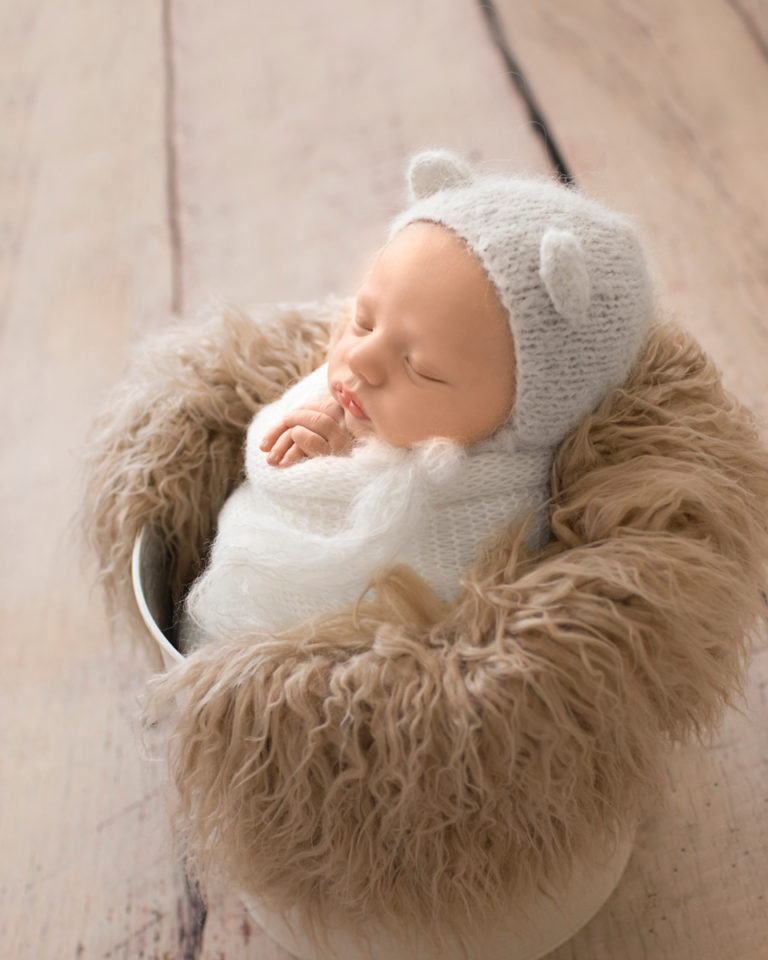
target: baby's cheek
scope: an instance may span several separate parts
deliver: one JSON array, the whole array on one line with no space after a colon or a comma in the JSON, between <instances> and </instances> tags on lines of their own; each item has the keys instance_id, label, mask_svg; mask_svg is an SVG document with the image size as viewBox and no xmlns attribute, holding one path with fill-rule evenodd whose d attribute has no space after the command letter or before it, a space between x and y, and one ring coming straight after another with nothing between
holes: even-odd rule
<instances>
[{"instance_id":1,"label":"baby's cheek","mask_svg":"<svg viewBox=\"0 0 768 960\"><path fill-rule=\"evenodd\" d=\"M417 410L410 410L396 418L382 418L377 425L377 434L384 442L399 448L407 448L423 439L426 439L419 427Z\"/></svg>"},{"instance_id":2,"label":"baby's cheek","mask_svg":"<svg viewBox=\"0 0 768 960\"><path fill-rule=\"evenodd\" d=\"M376 435L376 431L371 421L362 421L356 418L348 411L344 410L344 426L351 435L357 439Z\"/></svg>"}]
</instances>

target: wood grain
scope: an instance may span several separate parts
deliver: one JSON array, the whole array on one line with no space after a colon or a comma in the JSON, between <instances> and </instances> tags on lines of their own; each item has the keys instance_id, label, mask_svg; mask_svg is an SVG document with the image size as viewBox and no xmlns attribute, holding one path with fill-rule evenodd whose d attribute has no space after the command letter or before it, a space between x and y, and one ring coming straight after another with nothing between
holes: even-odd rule
<instances>
[{"instance_id":1,"label":"wood grain","mask_svg":"<svg viewBox=\"0 0 768 960\"><path fill-rule=\"evenodd\" d=\"M584 0L571 4L498 0L496 5L515 52L580 185L639 218L656 261L664 305L689 327L722 366L727 385L764 417L768 412L768 384L764 359L768 344L768 228L764 169L768 148L768 62L744 20L726 0L634 3Z\"/></svg>"},{"instance_id":2,"label":"wood grain","mask_svg":"<svg viewBox=\"0 0 768 960\"><path fill-rule=\"evenodd\" d=\"M172 28L176 85L177 147L185 309L194 310L212 293L237 300L292 301L352 292L368 259L385 242L388 222L405 202L404 167L411 153L426 146L444 146L461 150L474 160L530 172L547 170L544 154L521 105L509 86L477 10L465 0L400 0L375 5L342 0L324 4L271 4L267 16L264 5L239 0L222 5L175 3Z\"/></svg>"},{"instance_id":3,"label":"wood grain","mask_svg":"<svg viewBox=\"0 0 768 960\"><path fill-rule=\"evenodd\" d=\"M17 959L138 956L145 945L172 956L178 939L176 904L180 895L162 802L162 768L141 762L131 722L145 670L109 642L109 628L84 575L69 521L78 498L78 448L100 394L122 367L127 344L168 308L168 255L164 185L163 116L155 95L161 73L162 48L154 4L144 2L116 7L73 0L67 3L1 4L3 160L0 169L0 239L3 268L0 277L0 407L2 411L0 506L4 549L0 561L0 605L3 635L0 710L2 804L0 808L0 954Z\"/></svg>"},{"instance_id":4,"label":"wood grain","mask_svg":"<svg viewBox=\"0 0 768 960\"><path fill-rule=\"evenodd\" d=\"M768 59L768 0L729 0L730 5L743 20L747 31L752 37L764 57Z\"/></svg>"},{"instance_id":5,"label":"wood grain","mask_svg":"<svg viewBox=\"0 0 768 960\"><path fill-rule=\"evenodd\" d=\"M348 0L312 7L234 2L215 6L145 0L120 5L81 0L37 0L28 4L0 3L0 116L4 127L0 159L0 510L4 545L0 566L0 608L4 645L0 703L0 953L16 960L74 958L275 958L288 956L251 923L233 893L212 896L205 928L168 839L162 764L144 762L134 720L149 669L119 633L114 639L80 562L70 520L78 501L78 449L105 389L117 378L140 335L167 322L175 306L200 303L210 289L234 300L298 299L350 284L402 197L402 162L413 147L434 142L477 147L476 159L507 157L529 169L542 169L543 156L497 66L476 14L461 1L389 4L371 18Z\"/></svg>"},{"instance_id":6,"label":"wood grain","mask_svg":"<svg viewBox=\"0 0 768 960\"><path fill-rule=\"evenodd\" d=\"M768 147L768 64L757 37L735 6L718 0L669 4L654 0L642 4L580 0L575 4L498 0L496 5L507 36L577 183L638 217L655 254L664 303L716 358L728 386L764 418L768 411L768 376L765 359L768 342L768 241L768 191L764 171ZM714 960L723 956L753 960L768 956L768 638L758 636L747 682L744 712L729 711L714 743L676 751L669 759L667 804L642 825L636 848L620 887L600 914L568 944L553 953L552 960L636 960Z\"/></svg>"}]
</instances>

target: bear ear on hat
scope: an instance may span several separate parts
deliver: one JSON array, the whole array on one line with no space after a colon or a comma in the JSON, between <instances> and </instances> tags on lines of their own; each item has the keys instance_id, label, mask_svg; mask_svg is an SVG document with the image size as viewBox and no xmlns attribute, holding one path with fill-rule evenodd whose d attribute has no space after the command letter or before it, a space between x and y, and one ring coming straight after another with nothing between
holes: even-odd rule
<instances>
[{"instance_id":1,"label":"bear ear on hat","mask_svg":"<svg viewBox=\"0 0 768 960\"><path fill-rule=\"evenodd\" d=\"M583 250L577 237L570 231L552 228L547 230L542 238L540 250L540 276L554 307L558 314L571 323L578 324L584 322L588 315L591 296L591 284Z\"/></svg>"},{"instance_id":2,"label":"bear ear on hat","mask_svg":"<svg viewBox=\"0 0 768 960\"><path fill-rule=\"evenodd\" d=\"M434 150L419 153L411 160L407 176L412 200L422 199L440 191L468 184L471 180L471 170L458 156L447 150Z\"/></svg>"}]
</instances>

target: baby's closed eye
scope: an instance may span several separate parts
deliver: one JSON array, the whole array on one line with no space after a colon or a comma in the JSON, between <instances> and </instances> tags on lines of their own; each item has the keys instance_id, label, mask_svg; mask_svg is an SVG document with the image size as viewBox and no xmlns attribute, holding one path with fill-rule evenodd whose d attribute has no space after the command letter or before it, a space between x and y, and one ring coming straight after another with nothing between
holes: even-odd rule
<instances>
[{"instance_id":1,"label":"baby's closed eye","mask_svg":"<svg viewBox=\"0 0 768 960\"><path fill-rule=\"evenodd\" d=\"M406 366L411 373L420 380L422 380L438 384L447 384L447 381L432 371L424 367L420 361L414 361L409 357L405 357L405 361Z\"/></svg>"}]
</instances>

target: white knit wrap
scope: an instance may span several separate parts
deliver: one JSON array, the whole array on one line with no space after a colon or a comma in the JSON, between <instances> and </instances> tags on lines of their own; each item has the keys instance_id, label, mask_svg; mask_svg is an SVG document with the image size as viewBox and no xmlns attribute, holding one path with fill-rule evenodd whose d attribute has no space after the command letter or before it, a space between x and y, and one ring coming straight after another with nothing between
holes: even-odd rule
<instances>
[{"instance_id":1,"label":"white knit wrap","mask_svg":"<svg viewBox=\"0 0 768 960\"><path fill-rule=\"evenodd\" d=\"M327 394L325 365L259 412L248 429L246 448L246 480L223 505L208 568L193 586L187 601L186 646L243 635L260 630L278 631L355 601L380 567L395 562L407 563L430 583L442 599L452 599L485 541L501 531L522 509L541 506L548 497L548 479L553 453L552 447L521 448L509 427L503 427L490 438L468 449L446 440L429 441L409 449L396 449L374 439L354 446L348 454L307 459L285 470L268 465L259 445L264 434L292 408ZM533 547L542 544L548 536L547 516L542 512L528 540Z\"/></svg>"}]
</instances>

